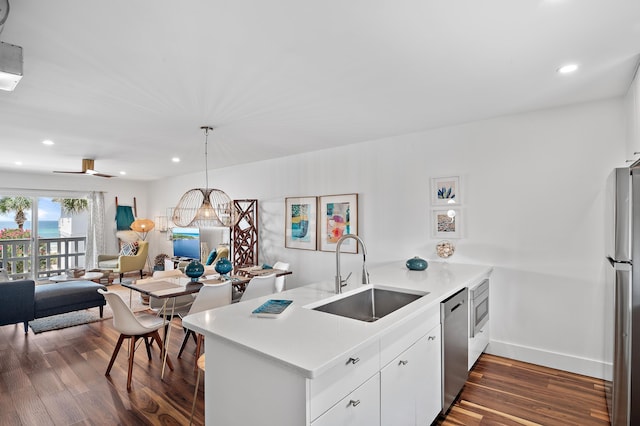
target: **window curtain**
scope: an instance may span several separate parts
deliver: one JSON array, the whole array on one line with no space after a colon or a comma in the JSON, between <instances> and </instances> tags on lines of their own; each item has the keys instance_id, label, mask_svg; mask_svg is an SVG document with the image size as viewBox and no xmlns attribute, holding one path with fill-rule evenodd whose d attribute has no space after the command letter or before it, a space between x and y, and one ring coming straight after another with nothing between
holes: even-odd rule
<instances>
[{"instance_id":1,"label":"window curtain","mask_svg":"<svg viewBox=\"0 0 640 426\"><path fill-rule=\"evenodd\" d=\"M87 241L85 259L85 266L88 270L97 268L98 255L105 253L105 224L104 201L104 194L101 192L91 192L88 197L89 205L89 216L87 234Z\"/></svg>"}]
</instances>

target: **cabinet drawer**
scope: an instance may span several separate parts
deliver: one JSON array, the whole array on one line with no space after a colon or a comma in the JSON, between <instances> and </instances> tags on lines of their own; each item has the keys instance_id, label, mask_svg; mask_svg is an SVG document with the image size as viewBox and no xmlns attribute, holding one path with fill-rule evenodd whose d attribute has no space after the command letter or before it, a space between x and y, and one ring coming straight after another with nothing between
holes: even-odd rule
<instances>
[{"instance_id":1,"label":"cabinet drawer","mask_svg":"<svg viewBox=\"0 0 640 426\"><path fill-rule=\"evenodd\" d=\"M485 350L489 343L490 337L490 324L488 321L482 328L473 338L469 338L469 345L468 349L469 353L468 360L468 370L470 370L480 356Z\"/></svg>"},{"instance_id":2,"label":"cabinet drawer","mask_svg":"<svg viewBox=\"0 0 640 426\"><path fill-rule=\"evenodd\" d=\"M379 344L377 340L376 342L357 350L352 353L345 356L343 360L318 377L314 379L309 380L310 395L311 399L310 404L310 418L313 420L322 414L372 376L378 372L380 368L379 357Z\"/></svg>"},{"instance_id":3,"label":"cabinet drawer","mask_svg":"<svg viewBox=\"0 0 640 426\"><path fill-rule=\"evenodd\" d=\"M380 362L381 366L385 366L420 338L440 323L440 316L439 307L437 304L408 321L400 325L381 337L380 344Z\"/></svg>"},{"instance_id":4,"label":"cabinet drawer","mask_svg":"<svg viewBox=\"0 0 640 426\"><path fill-rule=\"evenodd\" d=\"M371 426L380 425L380 375L376 374L336 404L327 412L312 422L312 426Z\"/></svg>"}]
</instances>

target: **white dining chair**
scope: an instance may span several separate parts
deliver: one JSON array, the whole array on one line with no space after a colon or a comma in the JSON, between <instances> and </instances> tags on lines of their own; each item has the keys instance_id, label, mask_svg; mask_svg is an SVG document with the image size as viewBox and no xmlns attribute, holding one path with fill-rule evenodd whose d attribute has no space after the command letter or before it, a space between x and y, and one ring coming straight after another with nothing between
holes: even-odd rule
<instances>
[{"instance_id":1,"label":"white dining chair","mask_svg":"<svg viewBox=\"0 0 640 426\"><path fill-rule=\"evenodd\" d=\"M232 294L231 281L227 281L223 283L212 285L207 284L202 287L198 293L187 315L189 315L230 304L232 299ZM185 335L177 357L180 358L190 336L192 336L196 344L196 361L199 358L202 347L203 335L185 327Z\"/></svg>"},{"instance_id":2,"label":"white dining chair","mask_svg":"<svg viewBox=\"0 0 640 426\"><path fill-rule=\"evenodd\" d=\"M284 290L285 288L285 277L284 275L282 276L277 276L275 280L275 290L276 292L280 292ZM274 269L282 270L284 271L288 271L290 267L290 264L288 263L277 261L273 266Z\"/></svg>"},{"instance_id":3,"label":"white dining chair","mask_svg":"<svg viewBox=\"0 0 640 426\"><path fill-rule=\"evenodd\" d=\"M275 282L276 274L268 274L270 275L257 276L253 277L247 285L239 301L243 301L275 293L276 291L275 286Z\"/></svg>"},{"instance_id":4,"label":"white dining chair","mask_svg":"<svg viewBox=\"0 0 640 426\"><path fill-rule=\"evenodd\" d=\"M105 375L109 376L113 365L124 340L130 339L127 382L127 390L131 390L132 374L136 342L140 338L144 339L148 357L151 361L151 351L148 338L152 338L157 344L160 349L160 353L163 354L164 350L163 342L158 332L159 329L163 327L164 321L160 318L154 315L144 314L135 315L118 294L100 289L96 290L104 296L113 313L113 326L116 331L121 332L119 338L107 368ZM167 364L172 371L173 369L173 364L167 356Z\"/></svg>"}]
</instances>

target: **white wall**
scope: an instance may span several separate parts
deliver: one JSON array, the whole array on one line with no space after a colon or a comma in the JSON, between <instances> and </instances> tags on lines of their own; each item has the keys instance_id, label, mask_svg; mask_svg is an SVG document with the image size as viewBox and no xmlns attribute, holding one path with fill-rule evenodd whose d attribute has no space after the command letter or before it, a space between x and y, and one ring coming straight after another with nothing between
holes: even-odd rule
<instances>
[{"instance_id":1,"label":"white wall","mask_svg":"<svg viewBox=\"0 0 640 426\"><path fill-rule=\"evenodd\" d=\"M280 259L291 263L294 274L286 279L289 287L335 277L335 254L284 248L284 197L359 193L359 233L367 243L369 264L419 255L434 260L436 239L430 234L430 200L429 185L430 177L460 175L463 192L463 238L456 241L457 251L450 261L495 265L491 292L492 352L503 355L600 377L605 374L605 362L612 356L604 351L604 334L611 314L604 286L604 182L613 168L622 164L624 157L623 111L621 99L511 116L230 168L210 172L210 186L224 189L232 198L258 198L260 205L260 262L272 263ZM204 185L204 172L152 183L150 208L154 215L167 211L187 189ZM343 271L358 271L360 255L343 255ZM168 243L159 233L153 233L157 243L151 251L170 250Z\"/></svg>"}]
</instances>

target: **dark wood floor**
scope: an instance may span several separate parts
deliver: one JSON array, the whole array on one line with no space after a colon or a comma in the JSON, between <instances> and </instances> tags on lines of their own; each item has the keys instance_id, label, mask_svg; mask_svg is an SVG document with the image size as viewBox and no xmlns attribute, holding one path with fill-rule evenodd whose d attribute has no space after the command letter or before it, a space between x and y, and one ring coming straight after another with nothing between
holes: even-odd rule
<instances>
[{"instance_id":1,"label":"dark wood floor","mask_svg":"<svg viewBox=\"0 0 640 426\"><path fill-rule=\"evenodd\" d=\"M603 382L601 380L490 355L483 354L470 373L469 377L458 399L448 412L446 418L441 418L435 423L441 425L533 425L558 426L577 425L581 426L596 425L609 425Z\"/></svg>"},{"instance_id":2,"label":"dark wood floor","mask_svg":"<svg viewBox=\"0 0 640 426\"><path fill-rule=\"evenodd\" d=\"M119 334L112 328L111 319L85 325L37 334L31 332L25 337L22 326L0 326L0 425L187 425L189 421L196 377L194 370L194 343L190 342L180 360L174 359L179 350L183 334L178 318L172 324L172 336L169 347L175 370L165 372L165 380L160 380L161 365L158 348L154 345L153 360L149 363L143 344L136 352L131 393L126 391L127 365L127 348L122 348L109 377L105 377L104 373ZM203 424L203 386L201 382L194 424Z\"/></svg>"},{"instance_id":3,"label":"dark wood floor","mask_svg":"<svg viewBox=\"0 0 640 426\"><path fill-rule=\"evenodd\" d=\"M21 325L0 327L0 425L188 425L195 382L193 341L180 360L173 359L176 371L166 371L164 381L160 380L160 364L156 347L151 363L147 359L144 348L140 347L136 353L131 393L126 391L126 353L123 348L112 370L110 379L103 375L118 337L109 320L90 324L25 336ZM446 417L438 420L437 425L608 425L602 381L484 354L474 368L459 398ZM170 354L177 354L183 334L177 318L172 324L172 336L169 347ZM203 387L201 383L194 424L203 424Z\"/></svg>"}]
</instances>

